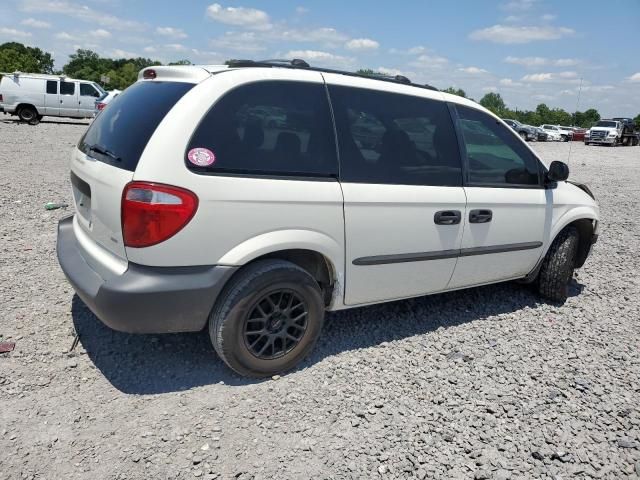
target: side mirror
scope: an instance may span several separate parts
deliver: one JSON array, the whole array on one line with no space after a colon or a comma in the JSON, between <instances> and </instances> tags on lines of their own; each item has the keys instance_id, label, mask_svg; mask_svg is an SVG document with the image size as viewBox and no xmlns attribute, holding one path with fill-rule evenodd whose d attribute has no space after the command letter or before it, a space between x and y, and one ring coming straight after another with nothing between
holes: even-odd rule
<instances>
[{"instance_id":1,"label":"side mirror","mask_svg":"<svg viewBox=\"0 0 640 480\"><path fill-rule=\"evenodd\" d=\"M564 181L568 179L569 173L569 169L568 165L563 162L559 161L553 161L550 165L549 169L546 176L549 181L554 182Z\"/></svg>"}]
</instances>

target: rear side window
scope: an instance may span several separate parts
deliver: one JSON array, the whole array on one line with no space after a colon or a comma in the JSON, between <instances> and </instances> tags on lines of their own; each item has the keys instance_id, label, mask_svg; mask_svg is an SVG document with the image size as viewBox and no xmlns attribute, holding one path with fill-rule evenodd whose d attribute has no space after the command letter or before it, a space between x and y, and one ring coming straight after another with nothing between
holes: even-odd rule
<instances>
[{"instance_id":1,"label":"rear side window","mask_svg":"<svg viewBox=\"0 0 640 480\"><path fill-rule=\"evenodd\" d=\"M443 102L419 97L341 86L330 86L329 90L337 127L341 166L341 178L344 182L442 186L460 186L462 182L461 161L453 124L447 105Z\"/></svg>"},{"instance_id":2,"label":"rear side window","mask_svg":"<svg viewBox=\"0 0 640 480\"><path fill-rule=\"evenodd\" d=\"M285 81L260 81L235 88L218 100L202 120L189 143L185 161L190 170L205 173L234 173L264 175L280 175L326 177L337 176L338 172L334 134L326 91L322 84ZM207 165L195 165L192 154L207 149Z\"/></svg>"},{"instance_id":3,"label":"rear side window","mask_svg":"<svg viewBox=\"0 0 640 480\"><path fill-rule=\"evenodd\" d=\"M74 95L75 93L75 83L73 82L66 82L62 81L61 83L60 81L60 93L63 95Z\"/></svg>"},{"instance_id":4,"label":"rear side window","mask_svg":"<svg viewBox=\"0 0 640 480\"><path fill-rule=\"evenodd\" d=\"M46 83L46 93L49 94L57 94L58 92L58 82L49 80Z\"/></svg>"},{"instance_id":5,"label":"rear side window","mask_svg":"<svg viewBox=\"0 0 640 480\"><path fill-rule=\"evenodd\" d=\"M78 148L87 155L125 170L134 171L147 143L160 122L181 97L194 86L189 83L152 81L135 83L112 100L107 108L98 115L80 141Z\"/></svg>"},{"instance_id":6,"label":"rear side window","mask_svg":"<svg viewBox=\"0 0 640 480\"><path fill-rule=\"evenodd\" d=\"M479 110L458 105L459 125L466 151L468 167L468 183L473 184L501 186L516 185L539 185L539 163L532 153L527 149L513 132L496 119Z\"/></svg>"}]
</instances>

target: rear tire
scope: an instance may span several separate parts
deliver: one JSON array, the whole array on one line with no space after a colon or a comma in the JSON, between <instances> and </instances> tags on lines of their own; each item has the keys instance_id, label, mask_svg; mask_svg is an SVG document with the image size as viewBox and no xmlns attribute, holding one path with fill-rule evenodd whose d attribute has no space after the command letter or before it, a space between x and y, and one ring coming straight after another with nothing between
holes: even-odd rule
<instances>
[{"instance_id":1,"label":"rear tire","mask_svg":"<svg viewBox=\"0 0 640 480\"><path fill-rule=\"evenodd\" d=\"M575 259L579 240L577 228L573 227L567 227L558 235L552 244L543 261L538 278L538 285L539 293L545 298L558 302L564 303L568 297L568 287L569 283L572 278L575 267Z\"/></svg>"},{"instance_id":2,"label":"rear tire","mask_svg":"<svg viewBox=\"0 0 640 480\"><path fill-rule=\"evenodd\" d=\"M321 331L324 321L324 304L321 290L315 279L305 270L290 262L282 260L261 260L245 267L234 276L217 301L209 317L209 335L214 348L222 360L239 375L254 377L265 377L292 369L311 352Z\"/></svg>"},{"instance_id":3,"label":"rear tire","mask_svg":"<svg viewBox=\"0 0 640 480\"><path fill-rule=\"evenodd\" d=\"M39 124L38 112L34 107L30 106L22 106L18 112L18 116L21 121L34 125Z\"/></svg>"}]
</instances>

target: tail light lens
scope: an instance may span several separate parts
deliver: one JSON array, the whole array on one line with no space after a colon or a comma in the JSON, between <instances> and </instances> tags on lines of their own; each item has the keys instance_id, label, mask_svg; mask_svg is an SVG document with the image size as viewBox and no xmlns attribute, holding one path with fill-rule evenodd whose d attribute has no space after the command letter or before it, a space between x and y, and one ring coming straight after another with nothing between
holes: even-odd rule
<instances>
[{"instance_id":1,"label":"tail light lens","mask_svg":"<svg viewBox=\"0 0 640 480\"><path fill-rule=\"evenodd\" d=\"M105 108L107 104L105 103L99 102L97 105L97 109L98 111L102 111Z\"/></svg>"},{"instance_id":2,"label":"tail light lens","mask_svg":"<svg viewBox=\"0 0 640 480\"><path fill-rule=\"evenodd\" d=\"M4 95L0 94L0 102L3 102L3 96Z\"/></svg>"},{"instance_id":3,"label":"tail light lens","mask_svg":"<svg viewBox=\"0 0 640 480\"><path fill-rule=\"evenodd\" d=\"M198 198L194 193L184 189L168 185L144 182L131 182L124 188L121 205L121 217L124 242L125 246L138 248L151 246L165 241L180 231L195 215L198 205Z\"/></svg>"}]
</instances>

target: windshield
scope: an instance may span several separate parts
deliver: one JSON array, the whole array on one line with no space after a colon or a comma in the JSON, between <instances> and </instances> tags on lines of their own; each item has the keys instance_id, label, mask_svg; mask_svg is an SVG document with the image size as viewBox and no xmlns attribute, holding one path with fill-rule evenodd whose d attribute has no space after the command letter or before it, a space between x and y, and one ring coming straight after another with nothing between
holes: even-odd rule
<instances>
[{"instance_id":1,"label":"windshield","mask_svg":"<svg viewBox=\"0 0 640 480\"><path fill-rule=\"evenodd\" d=\"M599 127L616 128L617 124L617 122L613 121L598 121L596 125L595 126Z\"/></svg>"},{"instance_id":2,"label":"windshield","mask_svg":"<svg viewBox=\"0 0 640 480\"><path fill-rule=\"evenodd\" d=\"M167 82L137 82L117 96L109 103L109 107L98 115L80 141L78 148L86 154L98 160L129 171L135 171L140 157L153 133L161 121L181 97L194 86L189 83Z\"/></svg>"}]
</instances>

